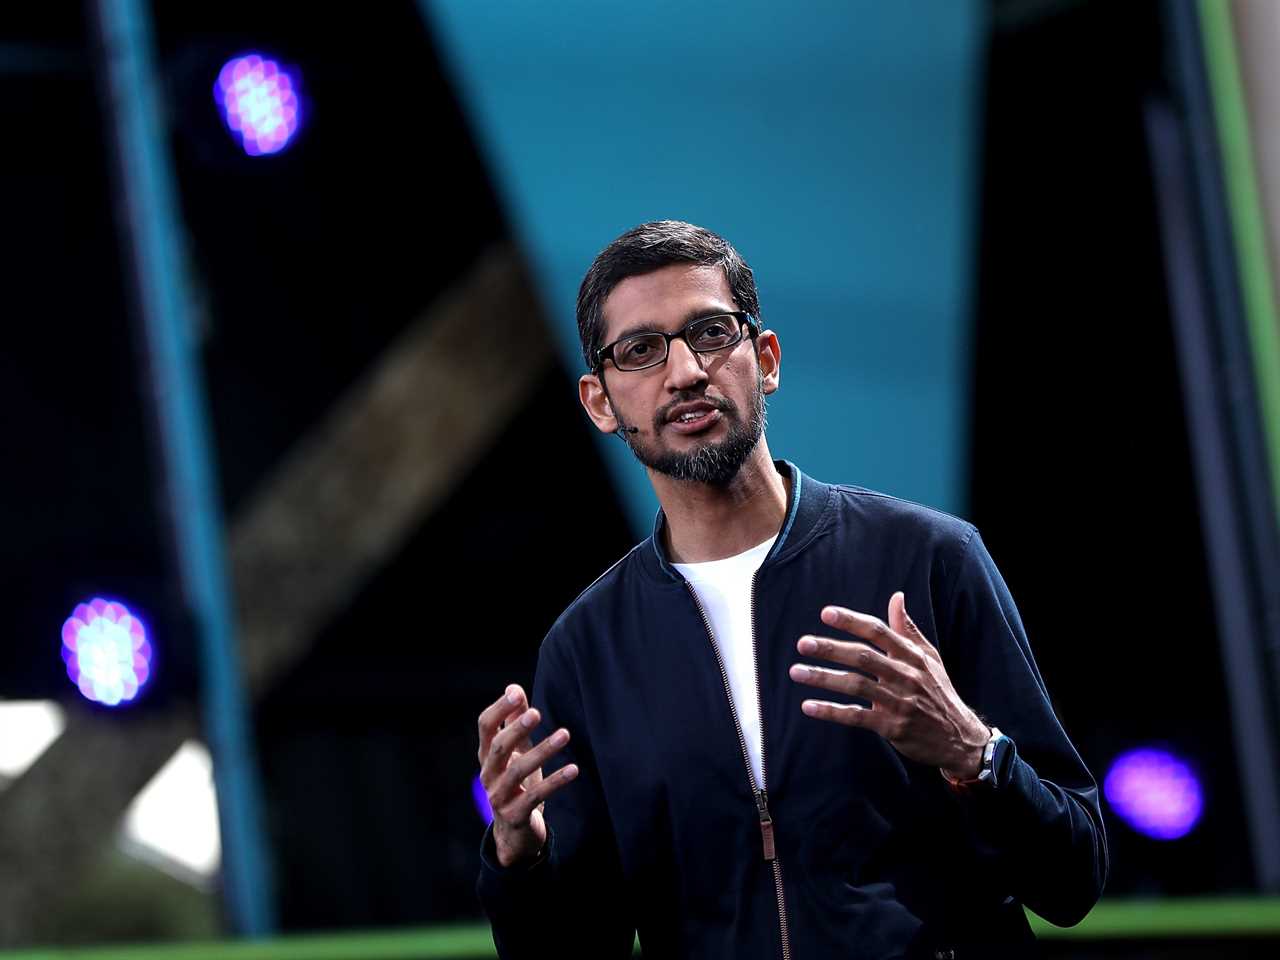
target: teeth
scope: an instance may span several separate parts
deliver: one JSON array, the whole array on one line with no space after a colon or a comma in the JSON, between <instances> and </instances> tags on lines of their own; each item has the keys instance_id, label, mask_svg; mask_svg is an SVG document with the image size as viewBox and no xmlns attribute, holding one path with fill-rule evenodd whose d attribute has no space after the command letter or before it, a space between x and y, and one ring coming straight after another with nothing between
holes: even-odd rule
<instances>
[{"instance_id":1,"label":"teeth","mask_svg":"<svg viewBox=\"0 0 1280 960\"><path fill-rule=\"evenodd\" d=\"M689 422L695 419L698 419L705 414L701 412L694 413L687 413L683 414L678 418L680 422Z\"/></svg>"}]
</instances>

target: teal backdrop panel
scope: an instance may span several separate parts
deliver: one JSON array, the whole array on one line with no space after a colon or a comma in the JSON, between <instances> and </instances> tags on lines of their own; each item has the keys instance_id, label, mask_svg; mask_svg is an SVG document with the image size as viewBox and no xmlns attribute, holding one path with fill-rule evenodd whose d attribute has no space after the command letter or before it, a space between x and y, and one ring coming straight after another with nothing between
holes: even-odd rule
<instances>
[{"instance_id":1,"label":"teal backdrop panel","mask_svg":"<svg viewBox=\"0 0 1280 960\"><path fill-rule=\"evenodd\" d=\"M576 376L583 370L573 313L577 287L595 253L622 231L641 221L675 217L704 225L730 238L755 270L765 322L779 334L783 354L781 388L769 404L770 449L821 479L865 485L955 512L965 511L980 64L987 25L978 0L777 3L768 1L618 3L607 0L421 0L520 241L535 273L565 364ZM648 530L656 504L643 471L618 439L601 436L602 447L638 534Z\"/></svg>"}]
</instances>

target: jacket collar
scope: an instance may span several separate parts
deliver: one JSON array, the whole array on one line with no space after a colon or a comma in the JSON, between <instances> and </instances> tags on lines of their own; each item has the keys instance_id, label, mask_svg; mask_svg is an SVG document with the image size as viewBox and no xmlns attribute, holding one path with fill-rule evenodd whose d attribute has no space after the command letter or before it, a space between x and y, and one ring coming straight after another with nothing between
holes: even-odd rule
<instances>
[{"instance_id":1,"label":"jacket collar","mask_svg":"<svg viewBox=\"0 0 1280 960\"><path fill-rule=\"evenodd\" d=\"M791 481L786 515L773 547L761 566L766 567L788 558L801 550L820 526L833 492L833 488L802 473L796 465L787 460L774 460L774 467ZM666 522L665 514L658 510L652 534L637 552L644 566L654 575L683 583L683 578L672 565L664 544L663 532Z\"/></svg>"}]
</instances>

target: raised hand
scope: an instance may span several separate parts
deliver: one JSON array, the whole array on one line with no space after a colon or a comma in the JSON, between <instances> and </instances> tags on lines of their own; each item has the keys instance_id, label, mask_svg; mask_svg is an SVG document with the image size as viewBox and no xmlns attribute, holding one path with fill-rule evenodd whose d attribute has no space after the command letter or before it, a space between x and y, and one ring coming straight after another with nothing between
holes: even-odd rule
<instances>
[{"instance_id":1,"label":"raised hand","mask_svg":"<svg viewBox=\"0 0 1280 960\"><path fill-rule=\"evenodd\" d=\"M848 667L854 671L797 664L791 666L790 675L795 682L851 695L870 702L870 707L809 699L801 704L807 716L875 731L909 759L938 767L957 780L976 778L981 766L983 749L991 731L957 695L937 651L906 613L904 593L896 592L889 601L888 624L873 616L831 605L820 612L823 623L867 642L808 636L800 638L796 647L801 653Z\"/></svg>"},{"instance_id":2,"label":"raised hand","mask_svg":"<svg viewBox=\"0 0 1280 960\"><path fill-rule=\"evenodd\" d=\"M502 696L480 714L478 759L481 766L481 778L493 815L494 839L499 862L503 867L536 858L546 841L546 826L542 810L544 799L578 776L578 766L569 763L547 779L542 776L542 766L569 742L569 731L561 727L535 747L529 735L540 719L539 711L529 708L523 688L513 683Z\"/></svg>"}]
</instances>

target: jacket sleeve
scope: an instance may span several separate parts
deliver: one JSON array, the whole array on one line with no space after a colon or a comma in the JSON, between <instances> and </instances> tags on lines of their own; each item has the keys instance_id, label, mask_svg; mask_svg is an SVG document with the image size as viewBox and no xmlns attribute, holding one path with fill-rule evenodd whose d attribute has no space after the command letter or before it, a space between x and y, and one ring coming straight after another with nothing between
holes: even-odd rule
<instances>
[{"instance_id":1,"label":"jacket sleeve","mask_svg":"<svg viewBox=\"0 0 1280 960\"><path fill-rule=\"evenodd\" d=\"M1010 893L1043 918L1061 927L1081 921L1101 896L1108 869L1107 845L1096 784L1056 717L1010 592L976 530L971 528L960 560L942 652L958 692L973 709L1013 740L1015 748L998 774L997 789L969 791L961 798L977 842L993 854Z\"/></svg>"},{"instance_id":2,"label":"jacket sleeve","mask_svg":"<svg viewBox=\"0 0 1280 960\"><path fill-rule=\"evenodd\" d=\"M541 712L542 722L535 732L537 741L563 726L571 732L570 743L544 767L544 776L571 762L580 767L577 778L547 799L544 811L548 826L548 841L542 855L530 866L503 868L497 861L491 826L484 835L477 892L490 921L498 955L506 960L552 956L614 958L632 956L636 925L626 912L630 899L626 893L615 841L586 724L576 671L551 638L540 649L531 704Z\"/></svg>"}]
</instances>

